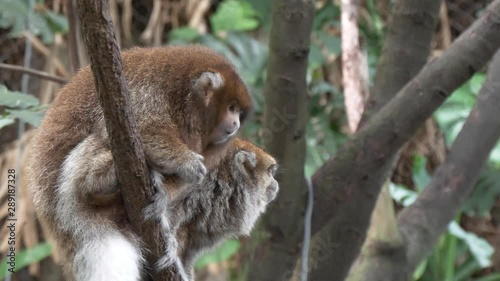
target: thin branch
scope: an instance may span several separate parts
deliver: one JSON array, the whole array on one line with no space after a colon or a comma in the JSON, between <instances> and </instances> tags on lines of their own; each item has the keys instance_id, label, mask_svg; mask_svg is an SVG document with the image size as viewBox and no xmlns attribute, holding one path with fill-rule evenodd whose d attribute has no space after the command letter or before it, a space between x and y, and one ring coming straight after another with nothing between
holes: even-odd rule
<instances>
[{"instance_id":1,"label":"thin branch","mask_svg":"<svg viewBox=\"0 0 500 281\"><path fill-rule=\"evenodd\" d=\"M490 66L487 80L480 91L475 108L471 112L461 131L455 141L445 162L438 168L429 184L414 203L402 211L398 218L399 227L407 244L407 255L410 272L430 253L440 235L444 232L448 224L454 217L470 194L491 151L500 137L500 118L498 118L498 110L500 106L500 52L499 50Z\"/></svg>"},{"instance_id":2,"label":"thin branch","mask_svg":"<svg viewBox=\"0 0 500 281\"><path fill-rule=\"evenodd\" d=\"M50 49L44 45L41 41L41 40L27 32L26 31L23 35L27 40L31 40L31 41L33 45L34 49L46 57L46 59L50 59ZM60 75L64 77L69 77L70 76L67 69L66 68L62 62L57 58L53 58L56 69L59 74Z\"/></svg>"},{"instance_id":3,"label":"thin branch","mask_svg":"<svg viewBox=\"0 0 500 281\"><path fill-rule=\"evenodd\" d=\"M79 37L78 35L80 31L79 28L79 23L78 16L76 10L76 0L66 0L65 3L66 13L68 20L69 26L69 30L67 34L68 38L68 49L69 57L71 68L72 73L74 74L80 69L82 65L79 54L82 50L79 50L80 46L79 42Z\"/></svg>"},{"instance_id":4,"label":"thin branch","mask_svg":"<svg viewBox=\"0 0 500 281\"><path fill-rule=\"evenodd\" d=\"M68 81L64 78L52 75L46 72L41 71L29 68L23 68L25 67L15 65L0 63L0 69L24 73L40 78L48 80L62 84L66 84Z\"/></svg>"},{"instance_id":5,"label":"thin branch","mask_svg":"<svg viewBox=\"0 0 500 281\"><path fill-rule=\"evenodd\" d=\"M376 199L390 169L391 159L401 147L425 121L445 100L454 90L470 78L475 71L482 68L500 46L500 37L497 32L500 28L500 0L495 0L485 11L472 27L453 43L443 56L431 62L367 123L366 128L362 129L338 151L336 156L323 165L313 176L315 192L315 210L316 214L313 218L313 233L318 232L329 220L331 227L322 231L325 240L339 245L334 251L343 255L330 255L324 263L336 273L332 280L343 280L353 260L358 254L369 224L370 215L373 210Z\"/></svg>"},{"instance_id":6,"label":"thin branch","mask_svg":"<svg viewBox=\"0 0 500 281\"><path fill-rule=\"evenodd\" d=\"M156 25L160 24L161 19L160 14L161 16L162 7L163 3L162 0L153 0L153 9L152 11L146 28L140 36L140 39L142 42L151 43Z\"/></svg>"},{"instance_id":7,"label":"thin branch","mask_svg":"<svg viewBox=\"0 0 500 281\"><path fill-rule=\"evenodd\" d=\"M124 0L122 4L122 14L121 21L124 37L124 45L128 45L132 44L132 23L133 9L132 4L132 0Z\"/></svg>"}]
</instances>

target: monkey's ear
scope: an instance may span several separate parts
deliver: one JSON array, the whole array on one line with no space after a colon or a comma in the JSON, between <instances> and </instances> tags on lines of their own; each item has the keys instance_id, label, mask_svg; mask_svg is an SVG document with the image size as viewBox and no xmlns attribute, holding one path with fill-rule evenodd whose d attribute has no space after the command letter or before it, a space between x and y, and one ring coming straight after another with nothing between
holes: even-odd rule
<instances>
[{"instance_id":1,"label":"monkey's ear","mask_svg":"<svg viewBox=\"0 0 500 281\"><path fill-rule=\"evenodd\" d=\"M193 81L193 93L203 99L207 106L215 91L219 89L224 85L224 81L220 73L208 72L203 72L198 78Z\"/></svg>"},{"instance_id":2,"label":"monkey's ear","mask_svg":"<svg viewBox=\"0 0 500 281\"><path fill-rule=\"evenodd\" d=\"M237 166L237 171L242 174L248 176L250 176L248 172L248 167L253 170L256 166L257 162L255 153L242 150L242 151L237 152L234 157L235 163L236 168Z\"/></svg>"}]
</instances>

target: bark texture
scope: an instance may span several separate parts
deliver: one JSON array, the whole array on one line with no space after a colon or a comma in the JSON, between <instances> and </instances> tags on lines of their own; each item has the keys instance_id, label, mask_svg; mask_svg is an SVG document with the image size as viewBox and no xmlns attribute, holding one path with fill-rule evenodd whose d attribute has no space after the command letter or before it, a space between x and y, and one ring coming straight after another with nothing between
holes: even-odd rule
<instances>
[{"instance_id":1,"label":"bark texture","mask_svg":"<svg viewBox=\"0 0 500 281\"><path fill-rule=\"evenodd\" d=\"M400 148L436 109L441 105L451 92L466 81L477 70L482 68L500 46L500 37L497 32L500 28L500 0L495 0L476 23L466 32L439 58L428 63L422 71L410 82L359 131L338 153L316 172L312 179L315 190L315 212L312 232L317 234L316 239L327 241L336 247L332 254L323 256L320 264L317 269L311 272L311 280L344 280L353 260L359 253L379 191L390 170L387 166Z\"/></svg>"},{"instance_id":2,"label":"bark texture","mask_svg":"<svg viewBox=\"0 0 500 281\"><path fill-rule=\"evenodd\" d=\"M275 0L272 5L273 23L270 36L270 56L267 73L267 83L265 93L266 102L264 127L262 131L262 138L267 150L278 159L281 166L277 179L283 188L275 202L271 205L262 221L261 233L267 232L255 250L253 260L250 267L249 280L269 281L288 280L293 273L293 269L300 252L301 244L303 237L303 222L307 191L304 175L305 147L305 130L307 119L307 95L306 76L307 64L314 11L314 3L310 0Z\"/></svg>"},{"instance_id":3,"label":"bark texture","mask_svg":"<svg viewBox=\"0 0 500 281\"><path fill-rule=\"evenodd\" d=\"M355 132L361 120L364 108L365 99L368 94L367 83L367 74L363 73L364 67L363 63L368 63L363 59L363 55L360 49L358 23L358 0L341 0L341 6L342 10L341 15L342 39L342 68L343 86L345 105L349 128L351 132Z\"/></svg>"},{"instance_id":4,"label":"bark texture","mask_svg":"<svg viewBox=\"0 0 500 281\"><path fill-rule=\"evenodd\" d=\"M94 76L98 97L104 113L106 128L110 138L111 150L116 169L117 177L121 187L128 219L133 227L141 237L146 247L146 259L149 264L148 268L153 268L157 260L163 255L165 246L160 234L160 227L152 221L144 221L143 210L149 203L155 192L150 179L149 171L146 165L144 152L130 104L129 94L124 77L122 73L123 68L121 59L119 46L117 45L113 27L108 10L108 1L84 0L77 0L79 18L82 25L82 31L91 62L91 66ZM150 272L155 280L179 280L174 268L169 268L158 272Z\"/></svg>"},{"instance_id":5,"label":"bark texture","mask_svg":"<svg viewBox=\"0 0 500 281\"><path fill-rule=\"evenodd\" d=\"M401 90L404 85L414 77L426 63L429 55L431 46L430 43L434 34L441 1L431 0L398 0L395 4L392 21L386 37L375 77L375 83L372 89L365 108L363 119L373 115L377 112L386 104Z\"/></svg>"},{"instance_id":6,"label":"bark texture","mask_svg":"<svg viewBox=\"0 0 500 281\"><path fill-rule=\"evenodd\" d=\"M478 96L476 105L472 111L452 147L445 162L438 169L429 184L414 203L402 211L398 218L399 227L407 244L407 256L410 273L430 253L440 235L445 231L448 224L455 216L471 192L487 159L489 154L497 142L500 136L500 118L498 118L498 110L500 106L500 52L499 50L490 66L487 79Z\"/></svg>"},{"instance_id":7,"label":"bark texture","mask_svg":"<svg viewBox=\"0 0 500 281\"><path fill-rule=\"evenodd\" d=\"M364 123L391 99L421 70L428 58L440 8L441 1L429 0L407 0L397 2L393 14L393 18L385 40L375 79L372 94L369 98L369 105L363 115ZM371 224L361 252L352 267L347 280L351 281L372 280L371 273L376 271L389 272L396 267L403 270L384 277L388 280L403 280L407 279L405 252L403 241L398 229L392 199L388 191L387 181L378 198L371 220ZM392 169L392 165L386 164L385 168L389 169L388 174ZM389 159L390 164L396 159ZM407 36L411 30L412 36Z\"/></svg>"}]
</instances>

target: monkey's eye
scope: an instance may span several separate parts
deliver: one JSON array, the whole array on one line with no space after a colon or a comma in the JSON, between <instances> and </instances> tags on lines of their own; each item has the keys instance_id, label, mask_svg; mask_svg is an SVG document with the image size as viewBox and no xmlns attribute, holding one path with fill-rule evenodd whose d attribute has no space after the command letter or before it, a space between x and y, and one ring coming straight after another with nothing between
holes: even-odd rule
<instances>
[{"instance_id":1,"label":"monkey's eye","mask_svg":"<svg viewBox=\"0 0 500 281\"><path fill-rule=\"evenodd\" d=\"M232 103L231 106L230 104L228 108L230 112L234 112L235 111L235 107Z\"/></svg>"},{"instance_id":2,"label":"monkey's eye","mask_svg":"<svg viewBox=\"0 0 500 281\"><path fill-rule=\"evenodd\" d=\"M272 176L274 176L277 170L277 166L278 165L275 164L271 165L268 169L268 173Z\"/></svg>"}]
</instances>

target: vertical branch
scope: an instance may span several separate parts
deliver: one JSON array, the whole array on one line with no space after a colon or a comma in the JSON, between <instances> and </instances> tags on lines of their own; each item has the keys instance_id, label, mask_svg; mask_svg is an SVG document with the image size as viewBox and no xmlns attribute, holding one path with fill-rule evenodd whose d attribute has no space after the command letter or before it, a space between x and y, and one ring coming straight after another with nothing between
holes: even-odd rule
<instances>
[{"instance_id":1,"label":"vertical branch","mask_svg":"<svg viewBox=\"0 0 500 281\"><path fill-rule=\"evenodd\" d=\"M262 135L263 141L268 151L278 159L282 166L281 173L277 176L280 186L286 187L286 192L281 192L276 201L272 204L263 221L262 229L269 231L269 239L260 242L255 252L254 261L251 265L249 280L273 281L290 279L300 251L300 244L303 238L303 219L306 202L307 189L304 177L305 147L305 130L307 119L307 91L306 78L307 64L314 11L314 2L310 0L275 0L272 7L273 21L270 37L270 56L267 73L267 83L265 91L266 105L264 116L265 120Z\"/></svg>"},{"instance_id":2,"label":"vertical branch","mask_svg":"<svg viewBox=\"0 0 500 281\"><path fill-rule=\"evenodd\" d=\"M142 210L150 203L155 191L152 185L136 123L130 104L130 98L126 82L123 73L123 68L120 54L108 8L108 1L92 0L77 0L78 10L85 41L91 61L91 67L94 77L98 97L104 113L106 128L110 138L110 143L113 160L116 166L116 172L123 196L126 213L133 228L141 237L146 247L145 253L149 268L153 268L157 261L165 252L165 242L162 238L159 225L152 220L144 221ZM177 275L176 268L172 267L152 274L156 280L180 280Z\"/></svg>"},{"instance_id":3,"label":"vertical branch","mask_svg":"<svg viewBox=\"0 0 500 281\"><path fill-rule=\"evenodd\" d=\"M368 94L367 85L363 78L363 64L359 41L358 18L358 0L341 0L341 6L342 10L341 15L342 41L342 69L345 106L347 114L348 124L351 132L355 132L361 119L364 107L364 102L365 98Z\"/></svg>"},{"instance_id":4,"label":"vertical branch","mask_svg":"<svg viewBox=\"0 0 500 281\"><path fill-rule=\"evenodd\" d=\"M80 49L79 38L78 34L80 33L78 20L78 16L76 13L76 0L65 0L66 12L67 16L69 25L69 30L67 34L68 38L68 44L69 58L71 69L72 74L76 74L77 70L81 68L82 64L80 60L80 56L79 55L81 51Z\"/></svg>"}]
</instances>

